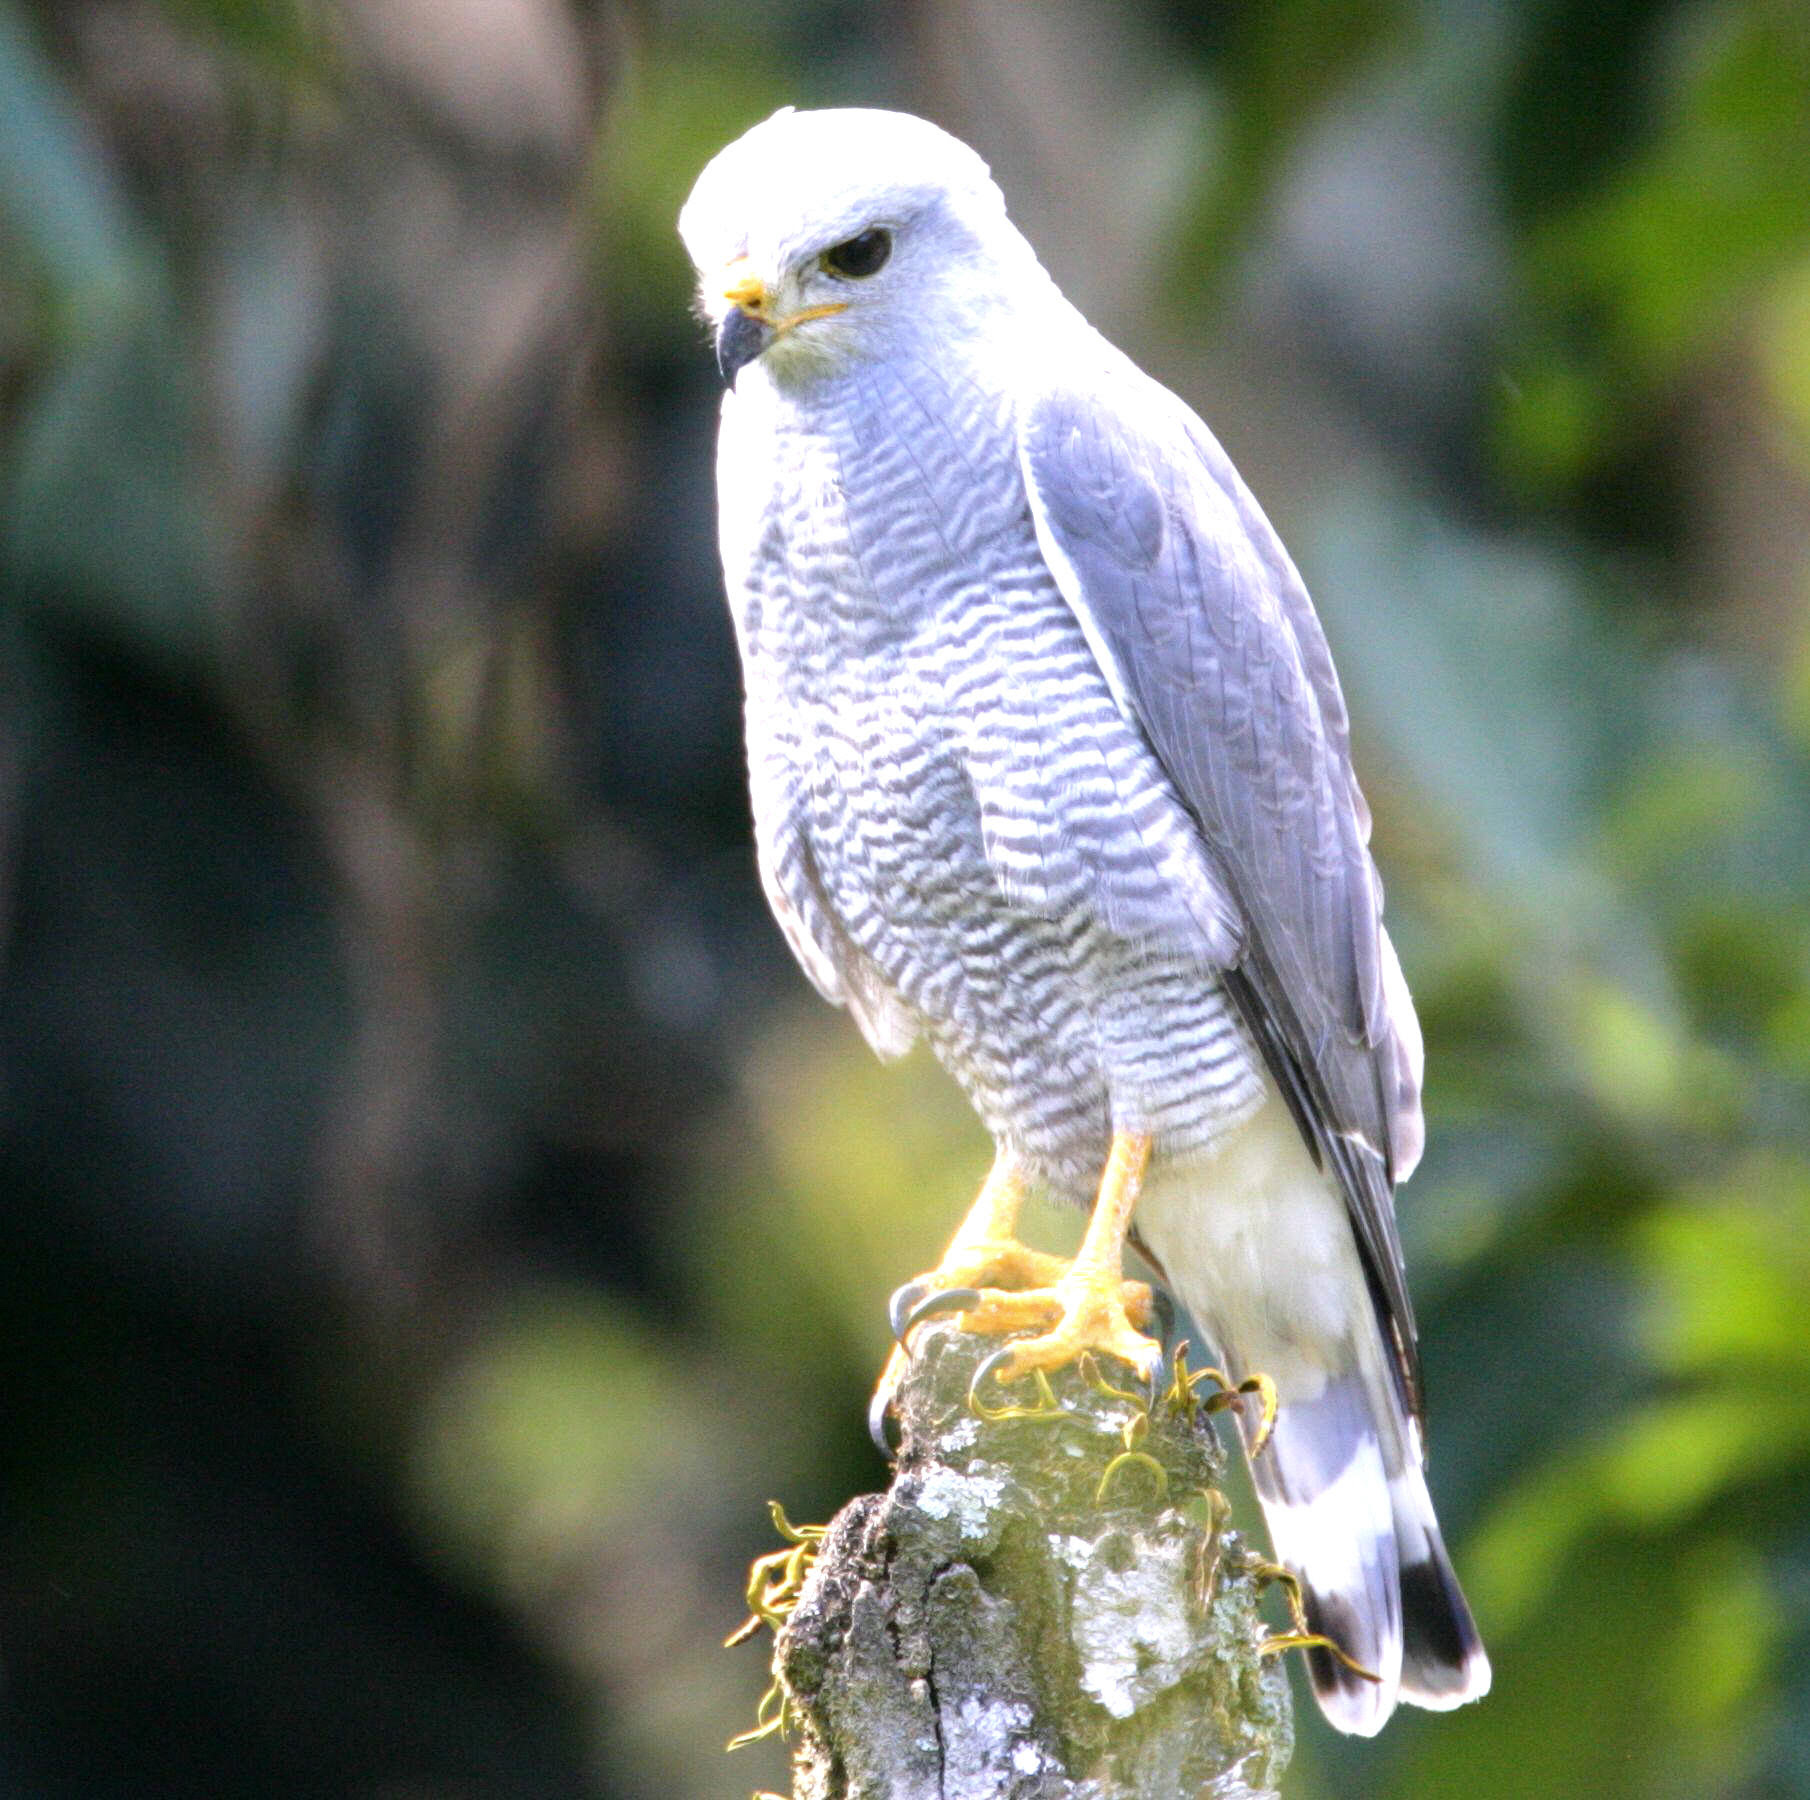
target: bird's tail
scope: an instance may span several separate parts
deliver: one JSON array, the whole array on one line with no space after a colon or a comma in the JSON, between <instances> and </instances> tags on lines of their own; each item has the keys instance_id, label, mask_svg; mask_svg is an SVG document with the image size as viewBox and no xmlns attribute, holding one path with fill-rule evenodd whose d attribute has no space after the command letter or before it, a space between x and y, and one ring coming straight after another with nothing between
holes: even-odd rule
<instances>
[{"instance_id":1,"label":"bird's tail","mask_svg":"<svg viewBox=\"0 0 1810 1800\"><path fill-rule=\"evenodd\" d=\"M1313 1161L1288 1111L1276 1100L1227 1138L1211 1158L1156 1169L1138 1205L1138 1236L1170 1291L1203 1332L1233 1383L1262 1372L1273 1381L1278 1407L1272 1435L1249 1460L1277 1558L1299 1581L1309 1627L1335 1644L1364 1674L1323 1649L1307 1653L1316 1696L1330 1721L1345 1733L1374 1735L1400 1702L1446 1709L1488 1691L1490 1667L1444 1547L1426 1486L1420 1433L1409 1405L1397 1347L1386 1333L1379 1285L1370 1278L1338 1183ZM1260 1420L1247 1400L1237 1409L1248 1457Z\"/></svg>"},{"instance_id":2,"label":"bird's tail","mask_svg":"<svg viewBox=\"0 0 1810 1800\"><path fill-rule=\"evenodd\" d=\"M1330 1639L1363 1673L1323 1648L1306 1653L1316 1697L1332 1725L1349 1734L1374 1735L1399 1702L1447 1709L1487 1692L1491 1668L1443 1544L1422 1470L1418 1438L1382 1359L1380 1341L1374 1355L1359 1354L1309 1399L1283 1394L1273 1432L1250 1464L1277 1558L1298 1577L1309 1629ZM1256 1414L1239 1420L1248 1452L1256 1429Z\"/></svg>"}]
</instances>

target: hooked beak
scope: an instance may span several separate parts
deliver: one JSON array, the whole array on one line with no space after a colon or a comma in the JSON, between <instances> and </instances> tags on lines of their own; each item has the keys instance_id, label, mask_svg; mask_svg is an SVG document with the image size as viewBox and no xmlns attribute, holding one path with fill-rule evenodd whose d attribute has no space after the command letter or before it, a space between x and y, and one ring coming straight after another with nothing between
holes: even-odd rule
<instances>
[{"instance_id":1,"label":"hooked beak","mask_svg":"<svg viewBox=\"0 0 1810 1800\"><path fill-rule=\"evenodd\" d=\"M717 365L724 384L732 387L739 369L762 353L774 335L774 330L765 320L737 305L732 305L717 327L715 343Z\"/></svg>"},{"instance_id":2,"label":"hooked beak","mask_svg":"<svg viewBox=\"0 0 1810 1800\"><path fill-rule=\"evenodd\" d=\"M727 265L722 297L731 303L717 327L715 344L718 367L725 384L732 386L740 369L763 353L775 338L810 320L831 316L846 310L845 303L832 303L805 308L793 314L777 318L771 310L771 298L762 280L754 274L746 256Z\"/></svg>"}]
</instances>

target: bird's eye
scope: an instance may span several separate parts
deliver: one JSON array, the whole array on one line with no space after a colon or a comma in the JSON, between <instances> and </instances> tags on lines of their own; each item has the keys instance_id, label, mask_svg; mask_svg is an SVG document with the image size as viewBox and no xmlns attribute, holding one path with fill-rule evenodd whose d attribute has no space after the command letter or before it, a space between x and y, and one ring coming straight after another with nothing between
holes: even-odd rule
<instances>
[{"instance_id":1,"label":"bird's eye","mask_svg":"<svg viewBox=\"0 0 1810 1800\"><path fill-rule=\"evenodd\" d=\"M826 271L842 278L860 279L872 276L882 268L889 258L892 247L892 233L885 228L876 226L833 246L822 254L821 263Z\"/></svg>"}]
</instances>

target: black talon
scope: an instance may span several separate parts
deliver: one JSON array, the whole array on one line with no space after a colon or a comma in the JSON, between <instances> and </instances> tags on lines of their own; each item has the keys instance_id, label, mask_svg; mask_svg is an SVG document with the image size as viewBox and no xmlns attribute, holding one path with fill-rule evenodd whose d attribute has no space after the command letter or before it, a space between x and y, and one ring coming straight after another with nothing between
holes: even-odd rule
<instances>
[{"instance_id":1,"label":"black talon","mask_svg":"<svg viewBox=\"0 0 1810 1800\"><path fill-rule=\"evenodd\" d=\"M895 1394L887 1392L886 1385L883 1381L875 1390L867 1410L867 1425L870 1438L883 1457L890 1461L895 1460L897 1447L892 1441L888 1426L888 1419L893 1410Z\"/></svg>"},{"instance_id":2,"label":"black talon","mask_svg":"<svg viewBox=\"0 0 1810 1800\"><path fill-rule=\"evenodd\" d=\"M946 1313L967 1311L978 1305L982 1298L980 1290L972 1288L952 1288L932 1292L922 1298L905 1319L899 1341L903 1344L911 1332L927 1319Z\"/></svg>"},{"instance_id":3,"label":"black talon","mask_svg":"<svg viewBox=\"0 0 1810 1800\"><path fill-rule=\"evenodd\" d=\"M1175 1305L1167 1291L1160 1286L1154 1286L1152 1294L1152 1312L1149 1335L1163 1346L1166 1359L1180 1334Z\"/></svg>"},{"instance_id":4,"label":"black talon","mask_svg":"<svg viewBox=\"0 0 1810 1800\"><path fill-rule=\"evenodd\" d=\"M889 1323L895 1340L903 1347L909 1319L915 1309L930 1290L925 1282L918 1278L903 1284L892 1292L888 1304Z\"/></svg>"},{"instance_id":5,"label":"black talon","mask_svg":"<svg viewBox=\"0 0 1810 1800\"><path fill-rule=\"evenodd\" d=\"M971 1404L981 1394L989 1379L994 1376L998 1367L1014 1355L1017 1346L1010 1344L989 1354L976 1368L970 1382L969 1395Z\"/></svg>"},{"instance_id":6,"label":"black talon","mask_svg":"<svg viewBox=\"0 0 1810 1800\"><path fill-rule=\"evenodd\" d=\"M904 1348L912 1330L927 1319L947 1312L968 1310L979 1303L981 1290L965 1287L932 1290L923 1279L905 1283L893 1292L888 1305L889 1321L896 1341Z\"/></svg>"}]
</instances>

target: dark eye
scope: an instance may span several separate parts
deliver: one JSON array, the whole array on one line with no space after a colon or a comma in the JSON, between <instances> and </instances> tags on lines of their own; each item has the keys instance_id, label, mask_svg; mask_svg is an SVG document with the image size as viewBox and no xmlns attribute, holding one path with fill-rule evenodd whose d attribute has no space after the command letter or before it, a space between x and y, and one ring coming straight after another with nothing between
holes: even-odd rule
<instances>
[{"instance_id":1,"label":"dark eye","mask_svg":"<svg viewBox=\"0 0 1810 1800\"><path fill-rule=\"evenodd\" d=\"M822 256L822 266L829 272L840 277L858 279L869 277L878 272L888 260L892 247L892 232L882 227L873 227L828 249Z\"/></svg>"}]
</instances>

